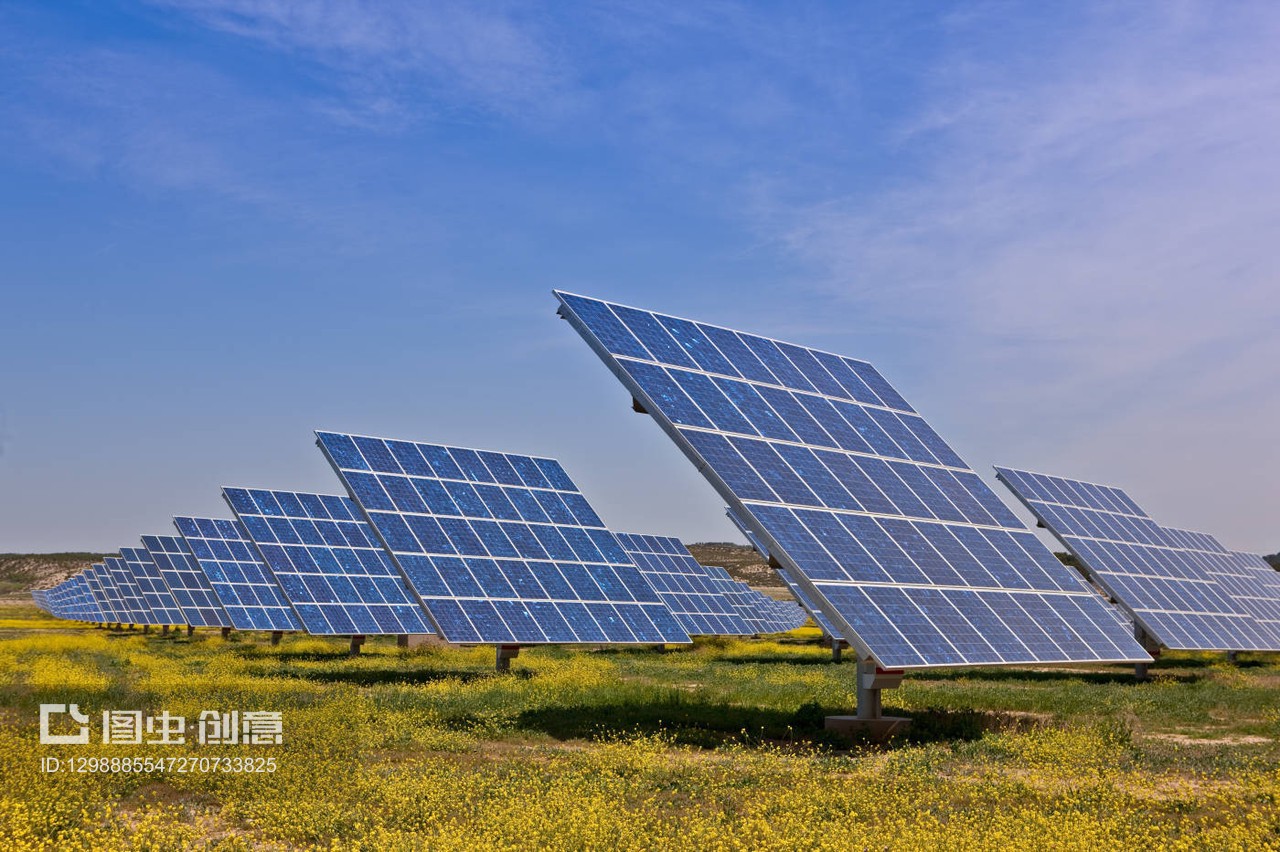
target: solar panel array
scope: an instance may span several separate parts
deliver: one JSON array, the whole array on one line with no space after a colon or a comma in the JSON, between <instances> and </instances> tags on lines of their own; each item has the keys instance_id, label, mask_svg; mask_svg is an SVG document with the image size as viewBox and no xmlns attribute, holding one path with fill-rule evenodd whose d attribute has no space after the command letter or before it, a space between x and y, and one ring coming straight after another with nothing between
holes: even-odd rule
<instances>
[{"instance_id":1,"label":"solar panel array","mask_svg":"<svg viewBox=\"0 0 1280 852\"><path fill-rule=\"evenodd\" d=\"M882 666L896 668L989 663L1149 660L1117 615L1079 578L1061 564L871 365L867 363L727 329L558 292L562 314L707 478L734 510L839 627L839 635L855 641Z\"/></svg>"},{"instance_id":2,"label":"solar panel array","mask_svg":"<svg viewBox=\"0 0 1280 852\"><path fill-rule=\"evenodd\" d=\"M706 571L713 587L721 593L747 624L752 634L766 634L786 632L801 626L807 621L807 616L794 602L776 600L731 577L725 568L706 565Z\"/></svg>"},{"instance_id":3,"label":"solar panel array","mask_svg":"<svg viewBox=\"0 0 1280 852\"><path fill-rule=\"evenodd\" d=\"M142 537L144 546L159 569L162 578L171 593L183 616L179 623L207 627L229 627L233 626L202 569L183 539L177 536L147 536Z\"/></svg>"},{"instance_id":4,"label":"solar panel array","mask_svg":"<svg viewBox=\"0 0 1280 852\"><path fill-rule=\"evenodd\" d=\"M255 489L225 488L223 494L308 633L319 635L422 634L434 633L421 606L406 585L397 568L364 519L358 507L347 497Z\"/></svg>"},{"instance_id":5,"label":"solar panel array","mask_svg":"<svg viewBox=\"0 0 1280 852\"><path fill-rule=\"evenodd\" d=\"M1122 489L1021 470L997 467L998 476L1086 568L1097 583L1129 612L1148 635L1170 649L1241 650L1280 648L1280 640L1236 602L1209 568L1196 539L1176 534L1158 525Z\"/></svg>"},{"instance_id":6,"label":"solar panel array","mask_svg":"<svg viewBox=\"0 0 1280 852\"><path fill-rule=\"evenodd\" d=\"M116 623L132 623L131 613L127 612L124 608L109 571L104 563L94 565L88 570L90 586L101 592L100 604L109 621Z\"/></svg>"},{"instance_id":7,"label":"solar panel array","mask_svg":"<svg viewBox=\"0 0 1280 852\"><path fill-rule=\"evenodd\" d=\"M664 605L564 471L555 460L320 431L318 443L447 641L465 643L655 643L690 642L688 634Z\"/></svg>"},{"instance_id":8,"label":"solar panel array","mask_svg":"<svg viewBox=\"0 0 1280 852\"><path fill-rule=\"evenodd\" d=\"M690 635L749 635L755 631L712 583L708 573L678 538L649 535L618 533L618 540L662 601Z\"/></svg>"},{"instance_id":9,"label":"solar panel array","mask_svg":"<svg viewBox=\"0 0 1280 852\"><path fill-rule=\"evenodd\" d=\"M154 623L151 614L147 607L131 571L121 557L105 557L104 563L118 595L120 612L128 617L128 623L147 625Z\"/></svg>"},{"instance_id":10,"label":"solar panel array","mask_svg":"<svg viewBox=\"0 0 1280 852\"><path fill-rule=\"evenodd\" d=\"M294 631L301 629L301 624L240 524L233 520L177 517L175 525L204 573L233 627L243 630Z\"/></svg>"},{"instance_id":11,"label":"solar panel array","mask_svg":"<svg viewBox=\"0 0 1280 852\"><path fill-rule=\"evenodd\" d=\"M777 573L795 598L825 635L835 638L841 638L836 627L798 584L786 569L778 569Z\"/></svg>"},{"instance_id":12,"label":"solar panel array","mask_svg":"<svg viewBox=\"0 0 1280 852\"><path fill-rule=\"evenodd\" d=\"M1258 624L1273 649L1280 650L1280 575L1258 555L1230 551L1213 536L1206 533L1167 527L1162 527L1167 535L1186 549L1188 556L1201 566L1206 573L1214 579L1232 601Z\"/></svg>"}]
</instances>

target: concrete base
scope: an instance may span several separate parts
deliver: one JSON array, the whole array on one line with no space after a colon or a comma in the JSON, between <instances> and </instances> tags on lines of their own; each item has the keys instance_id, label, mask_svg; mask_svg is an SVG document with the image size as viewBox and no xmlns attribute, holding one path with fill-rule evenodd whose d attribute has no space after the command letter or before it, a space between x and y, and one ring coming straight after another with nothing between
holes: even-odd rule
<instances>
[{"instance_id":1,"label":"concrete base","mask_svg":"<svg viewBox=\"0 0 1280 852\"><path fill-rule=\"evenodd\" d=\"M824 729L852 739L868 739L874 742L883 742L905 731L911 725L911 719L904 717L881 716L876 718L865 719L854 716L827 716L824 722Z\"/></svg>"}]
</instances>

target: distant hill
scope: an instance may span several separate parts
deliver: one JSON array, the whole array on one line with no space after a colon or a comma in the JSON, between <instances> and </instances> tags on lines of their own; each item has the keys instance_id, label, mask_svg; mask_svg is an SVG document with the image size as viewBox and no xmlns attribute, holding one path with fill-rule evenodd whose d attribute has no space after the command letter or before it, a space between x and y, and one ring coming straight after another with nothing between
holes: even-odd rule
<instances>
[{"instance_id":1,"label":"distant hill","mask_svg":"<svg viewBox=\"0 0 1280 852\"><path fill-rule=\"evenodd\" d=\"M70 553L28 554L0 553L0 598L25 597L27 592L34 588L48 587L100 561L104 555L74 552Z\"/></svg>"},{"instance_id":2,"label":"distant hill","mask_svg":"<svg viewBox=\"0 0 1280 852\"><path fill-rule=\"evenodd\" d=\"M1280 553L1277 553L1264 557L1272 566L1278 570L1280 570Z\"/></svg>"},{"instance_id":3,"label":"distant hill","mask_svg":"<svg viewBox=\"0 0 1280 852\"><path fill-rule=\"evenodd\" d=\"M783 582L754 549L749 546L726 542L704 542L687 545L694 557L702 565L723 567L735 578L743 581L754 587L775 587L785 589Z\"/></svg>"}]
</instances>

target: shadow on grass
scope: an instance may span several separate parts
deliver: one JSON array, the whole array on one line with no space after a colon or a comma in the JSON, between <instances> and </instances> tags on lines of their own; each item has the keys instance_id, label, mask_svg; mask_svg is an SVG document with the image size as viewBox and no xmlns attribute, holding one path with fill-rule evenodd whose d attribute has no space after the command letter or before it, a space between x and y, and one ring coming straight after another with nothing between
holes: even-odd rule
<instances>
[{"instance_id":1,"label":"shadow on grass","mask_svg":"<svg viewBox=\"0 0 1280 852\"><path fill-rule=\"evenodd\" d=\"M928 669L911 671L908 676L913 679L927 681L958 681L962 680L1013 683L1046 683L1076 681L1093 684L1141 685L1132 668L1110 671L1084 671L1065 669L1039 670L1011 668L985 668L981 669ZM1151 676L1165 682L1194 683L1204 679L1200 674L1180 674L1167 670L1161 671L1158 667L1151 670Z\"/></svg>"},{"instance_id":2,"label":"shadow on grass","mask_svg":"<svg viewBox=\"0 0 1280 852\"><path fill-rule=\"evenodd\" d=\"M566 705L527 710L517 717L518 726L562 740L579 739L597 740L631 736L661 734L682 745L709 748L730 744L818 747L840 750L871 744L869 740L852 739L823 729L826 716L849 714L850 708L825 707L811 702L792 712L714 702L699 702L675 695L646 701L599 705ZM1048 718L1031 714L935 709L908 711L886 707L886 715L906 715L912 720L910 727L882 748L902 745L976 740L991 731L1029 730L1050 724Z\"/></svg>"},{"instance_id":3,"label":"shadow on grass","mask_svg":"<svg viewBox=\"0 0 1280 852\"><path fill-rule=\"evenodd\" d=\"M525 670L514 670L508 673L499 673L495 671L456 670L407 671L387 669L364 669L329 671L286 670L274 674L275 676L317 682L345 683L360 686L368 686L386 684L403 684L407 685L426 684L452 679L467 683L488 679L511 678L522 680L530 679L533 675Z\"/></svg>"}]
</instances>

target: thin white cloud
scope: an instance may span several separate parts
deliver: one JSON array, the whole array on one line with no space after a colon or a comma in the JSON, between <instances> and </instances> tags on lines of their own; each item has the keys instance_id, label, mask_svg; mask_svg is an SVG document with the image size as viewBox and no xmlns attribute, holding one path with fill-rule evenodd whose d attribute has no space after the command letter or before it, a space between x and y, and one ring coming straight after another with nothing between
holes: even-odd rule
<instances>
[{"instance_id":1,"label":"thin white cloud","mask_svg":"<svg viewBox=\"0 0 1280 852\"><path fill-rule=\"evenodd\" d=\"M1191 7L1149 7L1097 18L1030 62L959 52L941 70L942 84L931 103L898 132L903 145L928 152L917 176L880 195L850 193L806 203L782 202L764 186L760 223L817 274L821 291L889 321L896 317L925 329L914 338L943 369L931 379L936 398L965 412L952 417L982 452L1011 462L1132 484L1153 512L1161 508L1257 548L1274 538L1280 462L1272 434L1280 411L1280 257L1273 238L1280 230L1280 64L1274 51L1280 14L1267 5L1215 17ZM1195 474L1212 468L1223 485L1242 479L1229 496L1206 494Z\"/></svg>"}]
</instances>

